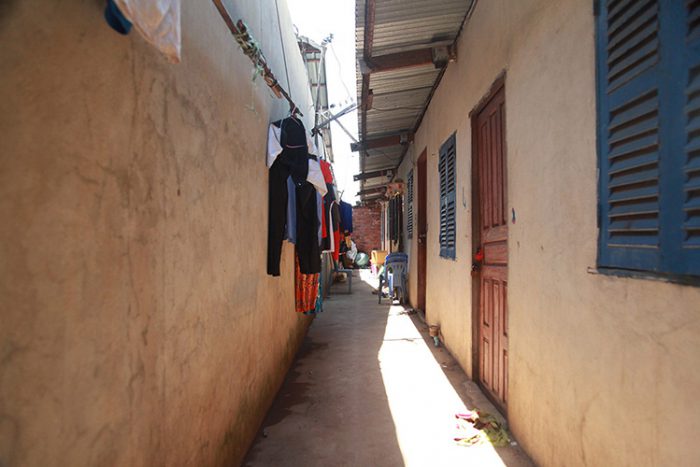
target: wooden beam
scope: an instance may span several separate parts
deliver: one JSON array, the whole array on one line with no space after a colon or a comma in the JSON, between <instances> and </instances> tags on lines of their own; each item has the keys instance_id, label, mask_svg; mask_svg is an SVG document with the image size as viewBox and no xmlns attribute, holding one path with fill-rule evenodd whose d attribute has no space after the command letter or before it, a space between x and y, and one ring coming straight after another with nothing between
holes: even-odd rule
<instances>
[{"instance_id":1,"label":"wooden beam","mask_svg":"<svg viewBox=\"0 0 700 467\"><path fill-rule=\"evenodd\" d=\"M393 175L394 170L390 169L381 170L372 172L366 172L354 175L353 177L354 181L365 180L372 178L383 177L387 177Z\"/></svg>"},{"instance_id":2,"label":"wooden beam","mask_svg":"<svg viewBox=\"0 0 700 467\"><path fill-rule=\"evenodd\" d=\"M441 45L438 45L425 48L370 57L363 57L360 61L360 69L363 74L367 74L379 72L390 71L399 69L419 66L432 65L436 68L441 68L447 65L448 62L456 60L457 56L455 46Z\"/></svg>"},{"instance_id":3,"label":"wooden beam","mask_svg":"<svg viewBox=\"0 0 700 467\"><path fill-rule=\"evenodd\" d=\"M360 138L363 138L366 133L367 116L366 115L370 102L368 102L370 93L369 89L370 75L368 74L362 74L362 84L360 102L361 119Z\"/></svg>"},{"instance_id":4,"label":"wooden beam","mask_svg":"<svg viewBox=\"0 0 700 467\"><path fill-rule=\"evenodd\" d=\"M375 194L377 195L373 195L362 198L362 201L365 202L371 202L380 200L384 198L385 198L385 194Z\"/></svg>"},{"instance_id":5,"label":"wooden beam","mask_svg":"<svg viewBox=\"0 0 700 467\"><path fill-rule=\"evenodd\" d=\"M381 185L383 186L380 186L364 189L357 192L357 196L361 196L374 193L381 193L385 191L386 191L386 185Z\"/></svg>"},{"instance_id":6,"label":"wooden beam","mask_svg":"<svg viewBox=\"0 0 700 467\"><path fill-rule=\"evenodd\" d=\"M375 22L376 0L366 0L365 7L365 13L363 46L363 57L368 60L372 53Z\"/></svg>"},{"instance_id":7,"label":"wooden beam","mask_svg":"<svg viewBox=\"0 0 700 467\"><path fill-rule=\"evenodd\" d=\"M374 95L372 89L368 89L366 97L364 101L364 107L363 107L365 111L371 110L373 107L373 99ZM366 75L368 79L367 78L368 85L369 87L369 75Z\"/></svg>"},{"instance_id":8,"label":"wooden beam","mask_svg":"<svg viewBox=\"0 0 700 467\"><path fill-rule=\"evenodd\" d=\"M433 64L433 53L432 48L422 49L377 56L370 57L366 59L367 66L370 68L371 72L379 72L395 70L399 69Z\"/></svg>"},{"instance_id":9,"label":"wooden beam","mask_svg":"<svg viewBox=\"0 0 700 467\"><path fill-rule=\"evenodd\" d=\"M404 145L413 141L414 135L412 132L402 132L402 133L366 140L355 143L351 143L350 147L352 152L365 151L373 149L391 146Z\"/></svg>"}]
</instances>

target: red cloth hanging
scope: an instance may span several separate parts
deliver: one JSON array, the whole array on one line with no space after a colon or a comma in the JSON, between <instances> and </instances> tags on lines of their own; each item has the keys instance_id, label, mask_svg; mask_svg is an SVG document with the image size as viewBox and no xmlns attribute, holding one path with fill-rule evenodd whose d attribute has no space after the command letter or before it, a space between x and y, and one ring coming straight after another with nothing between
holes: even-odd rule
<instances>
[{"instance_id":1,"label":"red cloth hanging","mask_svg":"<svg viewBox=\"0 0 700 467\"><path fill-rule=\"evenodd\" d=\"M319 274L301 274L298 257L295 250L295 311L301 313L311 312L315 310L319 287Z\"/></svg>"},{"instance_id":2,"label":"red cloth hanging","mask_svg":"<svg viewBox=\"0 0 700 467\"><path fill-rule=\"evenodd\" d=\"M340 247L340 234L339 230L335 230L333 233L334 239L334 244L333 257L335 261L339 261Z\"/></svg>"},{"instance_id":3,"label":"red cloth hanging","mask_svg":"<svg viewBox=\"0 0 700 467\"><path fill-rule=\"evenodd\" d=\"M323 174L325 182L330 184L334 183L334 179L331 164L328 162L324 160L320 160L319 162L321 167L321 170Z\"/></svg>"}]
</instances>

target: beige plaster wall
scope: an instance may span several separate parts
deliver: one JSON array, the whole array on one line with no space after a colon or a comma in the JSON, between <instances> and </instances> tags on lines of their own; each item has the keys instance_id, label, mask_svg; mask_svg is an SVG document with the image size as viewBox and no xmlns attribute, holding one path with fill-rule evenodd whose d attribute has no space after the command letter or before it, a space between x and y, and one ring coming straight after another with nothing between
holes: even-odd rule
<instances>
[{"instance_id":1,"label":"beige plaster wall","mask_svg":"<svg viewBox=\"0 0 700 467\"><path fill-rule=\"evenodd\" d=\"M236 465L245 453L306 330L309 320L294 313L292 248L285 246L280 279L266 276L267 178L265 158L268 121L284 116L288 107L274 98L261 80L251 82L252 66L233 40L212 2L182 2L182 63L173 66L135 33L120 37L102 20L104 2L92 0L56 2L14 0L0 4L0 234L0 466L99 465ZM234 15L247 21L281 81L286 82L273 0L230 2ZM311 106L304 65L298 52L285 1L279 1L293 94L300 106Z\"/></svg>"},{"instance_id":2,"label":"beige plaster wall","mask_svg":"<svg viewBox=\"0 0 700 467\"><path fill-rule=\"evenodd\" d=\"M700 406L695 398L700 389L700 288L651 280L612 277L588 272L596 266L597 220L594 19L590 0L480 1L459 42L459 62L450 65L417 134L412 161L427 147L428 153L428 270L427 315L429 322L441 324L445 342L469 374L472 368L470 251L471 247L471 133L469 115L499 74L505 70L508 211L515 209L517 222L509 225L509 422L520 443L539 465L610 465L700 465ZM439 259L437 154L441 144L453 131L457 131L457 260ZM415 274L410 274L411 300L415 301Z\"/></svg>"}]
</instances>

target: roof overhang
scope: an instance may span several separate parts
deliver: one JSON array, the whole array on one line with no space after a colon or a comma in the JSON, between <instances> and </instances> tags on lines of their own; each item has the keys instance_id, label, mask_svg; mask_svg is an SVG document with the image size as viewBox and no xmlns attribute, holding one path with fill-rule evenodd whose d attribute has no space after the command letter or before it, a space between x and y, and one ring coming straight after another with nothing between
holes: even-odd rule
<instances>
[{"instance_id":1,"label":"roof overhang","mask_svg":"<svg viewBox=\"0 0 700 467\"><path fill-rule=\"evenodd\" d=\"M392 178L408 150L434 92L449 62L457 60L456 42L465 22L473 8L476 0L404 0L400 2L389 0L356 0L356 51L358 59L356 74L357 78L359 142L352 145L352 151L360 151L361 201ZM383 171L391 175L378 177L364 177L370 173L379 173Z\"/></svg>"}]
</instances>

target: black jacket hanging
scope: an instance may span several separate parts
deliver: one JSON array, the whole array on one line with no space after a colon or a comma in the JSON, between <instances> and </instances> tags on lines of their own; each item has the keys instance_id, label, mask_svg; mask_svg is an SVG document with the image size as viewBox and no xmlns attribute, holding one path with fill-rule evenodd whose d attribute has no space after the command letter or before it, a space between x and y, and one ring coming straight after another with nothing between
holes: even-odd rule
<instances>
[{"instance_id":1,"label":"black jacket hanging","mask_svg":"<svg viewBox=\"0 0 700 467\"><path fill-rule=\"evenodd\" d=\"M308 173L308 151L306 133L303 123L294 117L289 117L271 124L280 128L280 141L283 150L276 158L269 171L269 211L267 273L273 276L280 276L280 270L279 265L281 256L282 244L286 227L288 194L287 189L287 178L291 175L292 179L297 187L306 181Z\"/></svg>"},{"instance_id":2,"label":"black jacket hanging","mask_svg":"<svg viewBox=\"0 0 700 467\"><path fill-rule=\"evenodd\" d=\"M283 150L275 159L269 171L269 217L267 273L274 276L280 276L280 259L287 218L288 198L287 178L291 175L296 191L296 207L297 230L296 249L300 265L300 271L304 274L314 274L320 272L321 265L318 232L317 198L315 187L307 181L310 157L308 148L306 131L302 122L294 117L289 117L271 124L280 129L280 144Z\"/></svg>"}]
</instances>

